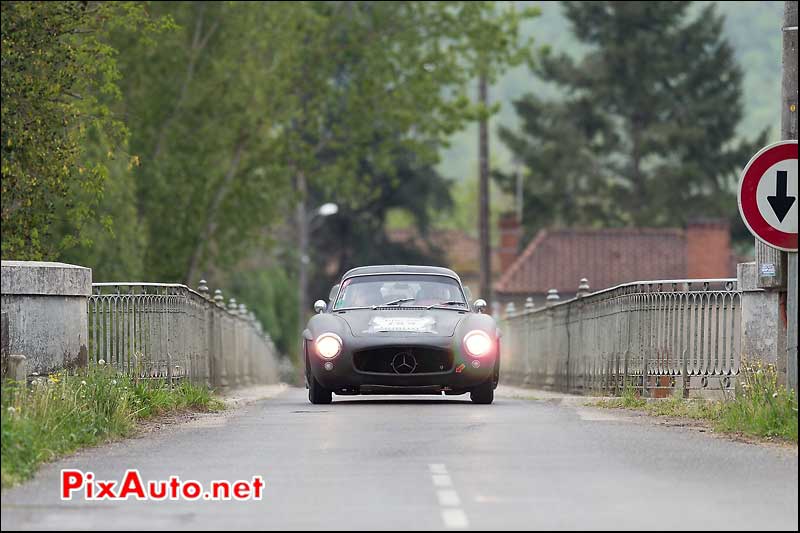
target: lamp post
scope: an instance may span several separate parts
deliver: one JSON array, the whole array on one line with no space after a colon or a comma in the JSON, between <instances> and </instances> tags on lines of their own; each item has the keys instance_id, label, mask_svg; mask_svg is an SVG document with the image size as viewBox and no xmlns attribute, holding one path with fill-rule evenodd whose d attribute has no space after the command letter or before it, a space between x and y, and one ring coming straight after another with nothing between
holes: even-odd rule
<instances>
[{"instance_id":1,"label":"lamp post","mask_svg":"<svg viewBox=\"0 0 800 533\"><path fill-rule=\"evenodd\" d=\"M316 217L325 217L333 215L338 212L338 205L334 203L325 203L309 213L305 207L305 202L301 201L297 211L298 215L298 248L299 252L298 279L298 329L302 332L307 311L308 264L310 263L308 252L311 229L311 225Z\"/></svg>"}]
</instances>

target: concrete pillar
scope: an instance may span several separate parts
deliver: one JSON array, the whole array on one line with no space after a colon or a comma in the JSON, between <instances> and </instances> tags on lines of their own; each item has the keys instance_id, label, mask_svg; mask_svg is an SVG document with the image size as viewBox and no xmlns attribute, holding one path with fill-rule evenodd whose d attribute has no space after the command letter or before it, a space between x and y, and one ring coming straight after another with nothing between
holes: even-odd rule
<instances>
[{"instance_id":1,"label":"concrete pillar","mask_svg":"<svg viewBox=\"0 0 800 533\"><path fill-rule=\"evenodd\" d=\"M787 316L781 316L779 302L781 295L779 291L767 290L760 287L759 274L757 263L752 262L739 264L737 270L738 286L742 293L741 308L741 356L749 361L759 361L776 366L779 372L785 372L786 335L779 335L779 328L785 331Z\"/></svg>"},{"instance_id":2,"label":"concrete pillar","mask_svg":"<svg viewBox=\"0 0 800 533\"><path fill-rule=\"evenodd\" d=\"M3 260L1 264L2 272L2 312L8 316L8 339L7 354L25 355L27 372L44 374L66 368L68 369L86 365L88 356L88 298L91 294L92 274L89 268L61 263Z\"/></svg>"}]
</instances>

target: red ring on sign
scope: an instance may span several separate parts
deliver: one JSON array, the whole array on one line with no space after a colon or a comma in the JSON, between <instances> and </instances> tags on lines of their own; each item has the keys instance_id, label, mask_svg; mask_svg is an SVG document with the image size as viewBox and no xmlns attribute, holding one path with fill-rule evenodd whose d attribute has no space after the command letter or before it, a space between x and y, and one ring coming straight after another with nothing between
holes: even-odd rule
<instances>
[{"instance_id":1,"label":"red ring on sign","mask_svg":"<svg viewBox=\"0 0 800 533\"><path fill-rule=\"evenodd\" d=\"M758 185L765 172L773 165L783 160L798 159L798 145L796 141L789 143L785 141L767 148L752 159L745 168L739 188L739 207L742 218L750 231L768 245L787 251L796 251L798 247L798 234L784 232L770 225L761 214L758 208L756 194Z\"/></svg>"}]
</instances>

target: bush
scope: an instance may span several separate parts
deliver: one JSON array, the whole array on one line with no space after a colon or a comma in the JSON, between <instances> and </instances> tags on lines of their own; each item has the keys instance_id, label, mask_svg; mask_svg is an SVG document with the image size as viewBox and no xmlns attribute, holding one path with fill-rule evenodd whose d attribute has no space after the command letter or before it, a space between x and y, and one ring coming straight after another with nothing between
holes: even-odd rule
<instances>
[{"instance_id":1,"label":"bush","mask_svg":"<svg viewBox=\"0 0 800 533\"><path fill-rule=\"evenodd\" d=\"M29 386L25 383L5 382L2 386L2 487L9 486L32 476L40 464L72 452L80 448L132 434L137 420L164 413L188 408L201 410L218 409L221 405L207 388L185 383L172 387L162 380L136 380L116 374L111 368L96 367L86 373L75 375L61 372L37 379Z\"/></svg>"}]
</instances>

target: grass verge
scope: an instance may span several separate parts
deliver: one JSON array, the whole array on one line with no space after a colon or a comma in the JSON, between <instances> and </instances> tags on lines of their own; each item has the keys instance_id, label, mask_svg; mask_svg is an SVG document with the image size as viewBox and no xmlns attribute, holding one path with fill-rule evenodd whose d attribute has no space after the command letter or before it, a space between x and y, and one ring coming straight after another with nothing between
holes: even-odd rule
<instances>
[{"instance_id":1,"label":"grass verge","mask_svg":"<svg viewBox=\"0 0 800 533\"><path fill-rule=\"evenodd\" d=\"M798 443L798 402L796 392L790 391L778 384L777 374L773 366L756 363L752 365L742 365L736 394L724 400L714 401L674 397L662 400L648 401L639 397L637 391L631 388L626 388L621 397L598 401L593 406L605 408L623 408L643 411L650 415L684 418L707 421L716 432L747 435L760 438L777 439Z\"/></svg>"},{"instance_id":2,"label":"grass verge","mask_svg":"<svg viewBox=\"0 0 800 533\"><path fill-rule=\"evenodd\" d=\"M137 380L117 374L110 368L96 367L82 374L57 373L44 378L39 378L30 385L14 382L3 382L2 387L2 488L11 486L32 476L41 464L85 447L113 439L131 435L135 431L137 421L158 415L185 410L209 411L223 409L223 404L205 387L184 383L171 387L163 380Z\"/></svg>"}]
</instances>

